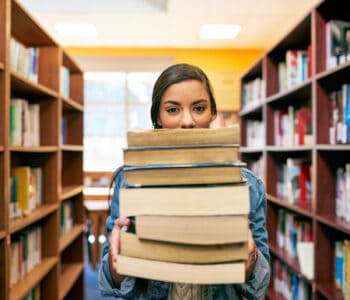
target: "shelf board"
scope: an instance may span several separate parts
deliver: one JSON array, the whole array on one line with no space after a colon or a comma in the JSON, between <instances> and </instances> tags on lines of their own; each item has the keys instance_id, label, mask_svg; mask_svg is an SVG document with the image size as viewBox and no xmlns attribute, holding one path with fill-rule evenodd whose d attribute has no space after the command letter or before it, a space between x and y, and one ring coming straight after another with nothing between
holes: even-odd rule
<instances>
[{"instance_id":1,"label":"shelf board","mask_svg":"<svg viewBox=\"0 0 350 300\"><path fill-rule=\"evenodd\" d=\"M62 264L61 269L61 273L59 279L59 300L63 300L76 282L79 277L81 274L84 268L83 263L71 263L67 264Z\"/></svg>"},{"instance_id":2,"label":"shelf board","mask_svg":"<svg viewBox=\"0 0 350 300\"><path fill-rule=\"evenodd\" d=\"M67 151L82 152L83 150L83 146L81 145L71 145L65 144L61 145L61 147L62 152L63 151Z\"/></svg>"},{"instance_id":3,"label":"shelf board","mask_svg":"<svg viewBox=\"0 0 350 300\"><path fill-rule=\"evenodd\" d=\"M322 282L316 284L316 289L327 299L342 300L344 299L341 292L336 288L333 282L328 282L322 283Z\"/></svg>"},{"instance_id":4,"label":"shelf board","mask_svg":"<svg viewBox=\"0 0 350 300\"><path fill-rule=\"evenodd\" d=\"M50 153L55 152L59 149L58 148L57 146L43 146L35 147L17 146L10 146L10 151L15 152L20 152L39 153Z\"/></svg>"},{"instance_id":5,"label":"shelf board","mask_svg":"<svg viewBox=\"0 0 350 300\"><path fill-rule=\"evenodd\" d=\"M334 215L318 214L316 217L317 220L321 223L328 225L328 226L340 231L341 231L347 234L350 234L350 222L346 222L346 221L335 216Z\"/></svg>"},{"instance_id":6,"label":"shelf board","mask_svg":"<svg viewBox=\"0 0 350 300\"><path fill-rule=\"evenodd\" d=\"M0 230L0 240L4 239L6 236L6 231L2 230Z\"/></svg>"},{"instance_id":7,"label":"shelf board","mask_svg":"<svg viewBox=\"0 0 350 300\"><path fill-rule=\"evenodd\" d=\"M350 61L348 61L344 63L336 66L334 68L323 71L317 74L316 73L315 79L318 80L326 80L329 78L334 76L335 77L340 78L344 76L345 74L350 72Z\"/></svg>"},{"instance_id":8,"label":"shelf board","mask_svg":"<svg viewBox=\"0 0 350 300\"><path fill-rule=\"evenodd\" d=\"M64 235L59 238L59 251L61 252L67 248L83 231L84 230L84 226L83 224L79 224L77 225L76 225Z\"/></svg>"},{"instance_id":9,"label":"shelf board","mask_svg":"<svg viewBox=\"0 0 350 300\"><path fill-rule=\"evenodd\" d=\"M259 148L247 147L240 147L240 152L245 153L260 153L264 151L264 146L263 146Z\"/></svg>"},{"instance_id":10,"label":"shelf board","mask_svg":"<svg viewBox=\"0 0 350 300\"><path fill-rule=\"evenodd\" d=\"M288 200L286 199L281 199L277 197L267 194L266 196L267 200L292 211L297 213L308 217L313 218L313 216L311 204L310 204L306 207L301 206L294 204L288 203Z\"/></svg>"},{"instance_id":11,"label":"shelf board","mask_svg":"<svg viewBox=\"0 0 350 300\"><path fill-rule=\"evenodd\" d=\"M4 63L2 62L0 62L0 70L4 70Z\"/></svg>"},{"instance_id":12,"label":"shelf board","mask_svg":"<svg viewBox=\"0 0 350 300\"><path fill-rule=\"evenodd\" d=\"M300 275L304 280L310 284L312 284L313 280L308 279L305 275L302 274L299 263L298 259L290 257L284 249L280 249L277 245L274 245L270 243L269 246L271 252L280 259L288 265L293 271L294 272Z\"/></svg>"},{"instance_id":13,"label":"shelf board","mask_svg":"<svg viewBox=\"0 0 350 300\"><path fill-rule=\"evenodd\" d=\"M242 110L243 111L239 112L239 116L241 117L249 115L254 114L262 113L263 107L263 103L259 103L261 104L250 107L247 108Z\"/></svg>"},{"instance_id":14,"label":"shelf board","mask_svg":"<svg viewBox=\"0 0 350 300\"><path fill-rule=\"evenodd\" d=\"M350 144L341 144L333 145L323 144L319 144L315 146L316 150L327 151L350 151Z\"/></svg>"},{"instance_id":15,"label":"shelf board","mask_svg":"<svg viewBox=\"0 0 350 300\"><path fill-rule=\"evenodd\" d=\"M295 102L295 99L301 99L310 98L311 94L311 84L312 80L308 79L295 87L283 92L275 94L266 98L266 103L270 103L282 100L285 101L290 101Z\"/></svg>"},{"instance_id":16,"label":"shelf board","mask_svg":"<svg viewBox=\"0 0 350 300\"><path fill-rule=\"evenodd\" d=\"M62 102L63 110L65 111L69 111L76 110L82 112L83 112L83 105L73 100L73 99L62 97Z\"/></svg>"},{"instance_id":17,"label":"shelf board","mask_svg":"<svg viewBox=\"0 0 350 300\"><path fill-rule=\"evenodd\" d=\"M37 97L48 98L48 97L52 98L56 98L58 97L58 93L54 91L39 83L36 83L28 79L24 76L12 70L11 71L11 89L17 90L16 91L16 93L23 93L35 95Z\"/></svg>"},{"instance_id":18,"label":"shelf board","mask_svg":"<svg viewBox=\"0 0 350 300\"><path fill-rule=\"evenodd\" d=\"M312 151L313 147L309 145L300 145L298 146L294 146L290 147L284 146L266 146L266 150L272 152L293 152Z\"/></svg>"},{"instance_id":19,"label":"shelf board","mask_svg":"<svg viewBox=\"0 0 350 300\"><path fill-rule=\"evenodd\" d=\"M10 220L9 228L10 234L11 234L29 225L34 223L39 220L47 216L57 209L57 204L46 204L38 208L27 216L21 218L17 218L12 220Z\"/></svg>"},{"instance_id":20,"label":"shelf board","mask_svg":"<svg viewBox=\"0 0 350 300\"><path fill-rule=\"evenodd\" d=\"M57 263L58 261L57 257L46 258L42 259L41 263L37 266L22 279L10 288L10 300L17 300L23 299L30 290L36 286L50 271Z\"/></svg>"},{"instance_id":21,"label":"shelf board","mask_svg":"<svg viewBox=\"0 0 350 300\"><path fill-rule=\"evenodd\" d=\"M68 185L70 186L66 186L62 187L62 191L60 196L60 200L62 201L77 195L83 192L83 185Z\"/></svg>"}]
</instances>

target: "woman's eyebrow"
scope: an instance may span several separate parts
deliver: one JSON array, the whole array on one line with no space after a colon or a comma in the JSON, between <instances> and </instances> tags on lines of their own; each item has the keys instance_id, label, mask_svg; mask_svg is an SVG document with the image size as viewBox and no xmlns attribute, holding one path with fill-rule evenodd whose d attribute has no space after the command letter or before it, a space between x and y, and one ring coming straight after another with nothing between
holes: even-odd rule
<instances>
[{"instance_id":1,"label":"woman's eyebrow","mask_svg":"<svg viewBox=\"0 0 350 300\"><path fill-rule=\"evenodd\" d=\"M180 104L180 103L176 101L172 100L166 100L162 103L165 104L181 105Z\"/></svg>"},{"instance_id":2,"label":"woman's eyebrow","mask_svg":"<svg viewBox=\"0 0 350 300\"><path fill-rule=\"evenodd\" d=\"M192 102L194 103L191 103L195 105L200 103L203 102L209 102L209 100L207 99L199 99L199 100Z\"/></svg>"}]
</instances>

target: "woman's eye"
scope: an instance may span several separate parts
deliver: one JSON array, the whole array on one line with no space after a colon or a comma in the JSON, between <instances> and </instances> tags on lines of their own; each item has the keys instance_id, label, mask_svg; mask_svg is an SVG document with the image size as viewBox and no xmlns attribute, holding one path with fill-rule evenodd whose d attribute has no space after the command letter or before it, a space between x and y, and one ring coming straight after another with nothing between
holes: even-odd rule
<instances>
[{"instance_id":1,"label":"woman's eye","mask_svg":"<svg viewBox=\"0 0 350 300\"><path fill-rule=\"evenodd\" d=\"M172 108L168 108L166 111L169 113L175 113L179 110L175 107L170 107Z\"/></svg>"},{"instance_id":2,"label":"woman's eye","mask_svg":"<svg viewBox=\"0 0 350 300\"><path fill-rule=\"evenodd\" d=\"M198 106L194 107L194 110L197 112L201 112L205 111L206 107L202 106Z\"/></svg>"}]
</instances>

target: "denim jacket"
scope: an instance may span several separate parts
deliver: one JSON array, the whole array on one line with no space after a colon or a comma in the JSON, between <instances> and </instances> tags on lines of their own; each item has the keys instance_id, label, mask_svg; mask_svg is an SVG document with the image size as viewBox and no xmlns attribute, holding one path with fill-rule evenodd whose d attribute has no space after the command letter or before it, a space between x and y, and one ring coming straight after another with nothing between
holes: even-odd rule
<instances>
[{"instance_id":1,"label":"denim jacket","mask_svg":"<svg viewBox=\"0 0 350 300\"><path fill-rule=\"evenodd\" d=\"M258 299L262 297L269 283L270 276L269 251L267 242L268 238L265 225L266 217L266 202L264 185L249 169L242 168L242 176L246 178L250 185L250 214L249 212L250 227L256 245L258 249L258 255L255 267L250 280L243 284L212 285L208 286L208 299L230 300L237 299L242 299L242 295L248 299ZM115 288L109 268L108 255L108 250L109 246L108 239L104 245L102 261L99 270L99 288L103 296L111 296L117 299L136 299L140 300L145 299L168 299L168 294L170 287L170 283L151 280L146 280L146 288L141 288L136 279L132 277L125 277L120 285L120 289ZM111 207L111 212L106 222L107 234L110 234L114 226L114 222L119 216L119 188L125 187L125 180L122 168L118 168L115 174L114 189Z\"/></svg>"}]
</instances>

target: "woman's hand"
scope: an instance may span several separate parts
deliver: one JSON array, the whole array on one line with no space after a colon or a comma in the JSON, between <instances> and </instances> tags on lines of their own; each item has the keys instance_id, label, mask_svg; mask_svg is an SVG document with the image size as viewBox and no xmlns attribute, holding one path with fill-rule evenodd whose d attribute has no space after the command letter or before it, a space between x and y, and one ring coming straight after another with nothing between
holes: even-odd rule
<instances>
[{"instance_id":1,"label":"woman's hand","mask_svg":"<svg viewBox=\"0 0 350 300\"><path fill-rule=\"evenodd\" d=\"M258 251L253 238L251 230L249 228L248 245L248 258L246 262L245 263L246 277L246 281L248 281L251 277L252 274L255 267L256 262L258 253L256 252Z\"/></svg>"},{"instance_id":2,"label":"woman's hand","mask_svg":"<svg viewBox=\"0 0 350 300\"><path fill-rule=\"evenodd\" d=\"M116 268L117 260L117 255L119 254L120 248L120 232L122 228L122 227L131 225L130 224L130 219L129 219L125 217L123 218L119 218L115 220L114 226L111 233L109 237L109 269L116 287L119 287L124 277L124 276L117 273L117 266Z\"/></svg>"}]
</instances>

